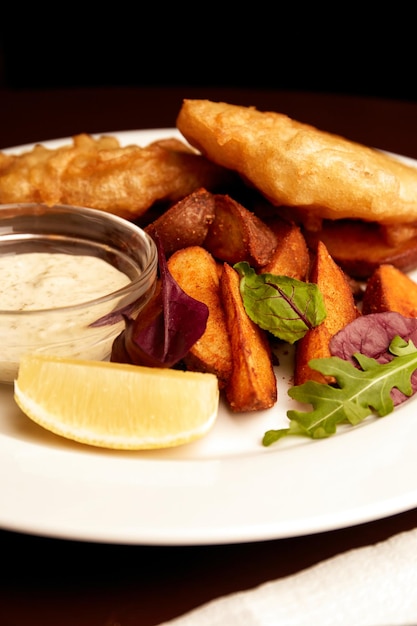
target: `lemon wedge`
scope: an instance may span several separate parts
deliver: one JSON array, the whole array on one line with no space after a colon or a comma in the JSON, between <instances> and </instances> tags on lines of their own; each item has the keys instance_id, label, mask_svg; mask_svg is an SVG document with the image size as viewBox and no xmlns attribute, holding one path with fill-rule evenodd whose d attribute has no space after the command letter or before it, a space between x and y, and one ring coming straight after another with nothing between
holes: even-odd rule
<instances>
[{"instance_id":1,"label":"lemon wedge","mask_svg":"<svg viewBox=\"0 0 417 626\"><path fill-rule=\"evenodd\" d=\"M219 399L218 380L213 374L154 368L107 362L69 359L37 353L22 356L17 377L14 383L14 397L17 404L28 417L45 429L69 439L94 446L116 449L137 450L178 446L192 441L205 435L213 425L217 416Z\"/></svg>"}]
</instances>

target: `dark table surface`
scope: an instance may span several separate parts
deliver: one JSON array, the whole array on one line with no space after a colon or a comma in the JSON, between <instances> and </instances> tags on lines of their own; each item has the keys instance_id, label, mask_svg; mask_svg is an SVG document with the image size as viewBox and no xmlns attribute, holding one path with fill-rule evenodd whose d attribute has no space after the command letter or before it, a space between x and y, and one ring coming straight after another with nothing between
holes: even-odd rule
<instances>
[{"instance_id":1,"label":"dark table surface","mask_svg":"<svg viewBox=\"0 0 417 626\"><path fill-rule=\"evenodd\" d=\"M355 526L312 535L253 543L199 546L157 546L104 544L33 536L4 529L0 531L1 570L0 599L0 623L10 626L74 626L151 626L174 617L208 600L297 572L322 560L352 548L369 545L417 526L417 508L391 517ZM126 130L173 127L182 98L206 98L283 112L296 119L382 149L417 158L417 102L387 100L315 93L202 88L116 88L50 89L44 91L0 89L0 148L70 136L82 132L97 133Z\"/></svg>"}]
</instances>

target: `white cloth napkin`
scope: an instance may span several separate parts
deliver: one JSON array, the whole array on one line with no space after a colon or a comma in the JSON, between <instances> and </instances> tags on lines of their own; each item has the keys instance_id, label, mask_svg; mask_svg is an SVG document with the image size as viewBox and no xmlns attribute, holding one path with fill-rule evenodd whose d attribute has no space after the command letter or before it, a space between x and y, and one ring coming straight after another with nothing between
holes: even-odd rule
<instances>
[{"instance_id":1,"label":"white cloth napkin","mask_svg":"<svg viewBox=\"0 0 417 626\"><path fill-rule=\"evenodd\" d=\"M214 600L159 626L356 626L417 626L417 529L401 533L374 545L351 550L331 558L291 576L265 583L251 590L231 594Z\"/></svg>"}]
</instances>

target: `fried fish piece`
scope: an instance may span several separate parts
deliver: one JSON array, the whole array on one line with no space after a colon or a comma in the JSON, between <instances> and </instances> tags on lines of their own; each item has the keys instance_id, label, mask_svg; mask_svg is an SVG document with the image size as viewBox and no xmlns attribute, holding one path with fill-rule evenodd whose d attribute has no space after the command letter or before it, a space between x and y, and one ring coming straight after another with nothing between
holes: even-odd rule
<instances>
[{"instance_id":1,"label":"fried fish piece","mask_svg":"<svg viewBox=\"0 0 417 626\"><path fill-rule=\"evenodd\" d=\"M238 172L241 177L255 187L274 205L292 207L294 216L300 216L304 224L319 223L321 219L355 218L387 224L409 223L417 220L417 169L387 154L294 120L279 112L262 112L254 108L207 100L184 99L177 118L177 127L190 144L215 163Z\"/></svg>"},{"instance_id":2,"label":"fried fish piece","mask_svg":"<svg viewBox=\"0 0 417 626\"><path fill-rule=\"evenodd\" d=\"M215 191L230 181L230 172L206 159L175 138L153 143L145 147L134 145L122 147L116 137L106 136L96 138L87 134L80 134L72 137L72 143L54 149L38 144L32 149L19 154L0 153L0 203L27 202L42 202L49 205L58 204L72 204L104 210L129 219L134 219L142 215L157 201L175 202L201 187Z\"/></svg>"},{"instance_id":3,"label":"fried fish piece","mask_svg":"<svg viewBox=\"0 0 417 626\"><path fill-rule=\"evenodd\" d=\"M399 237L391 243L387 239L385 229L376 222L366 222L362 220L343 219L345 220L323 220L321 228L316 231L303 230L309 248L314 248L319 240L324 243L335 262L350 276L360 280L368 279L381 264L390 264L403 271L412 271L417 265L417 233L411 225L407 235L403 238ZM396 231L395 227L387 230ZM404 232L403 228L397 230Z\"/></svg>"}]
</instances>

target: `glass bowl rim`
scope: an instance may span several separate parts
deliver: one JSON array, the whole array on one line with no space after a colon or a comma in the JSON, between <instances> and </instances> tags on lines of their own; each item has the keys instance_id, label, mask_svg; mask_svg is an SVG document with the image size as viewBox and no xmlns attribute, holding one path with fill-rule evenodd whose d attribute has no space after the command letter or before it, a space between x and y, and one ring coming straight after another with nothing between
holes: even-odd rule
<instances>
[{"instance_id":1,"label":"glass bowl rim","mask_svg":"<svg viewBox=\"0 0 417 626\"><path fill-rule=\"evenodd\" d=\"M150 287L155 281L151 277L157 273L158 261L158 254L156 245L154 241L141 227L125 218L108 211L78 205L58 204L48 205L42 202L29 202L27 203L6 203L0 204L0 227L1 225L1 214L5 209L40 207L47 209L64 209L65 211L78 213L94 217L99 217L107 221L111 224L113 222L139 236L147 246L147 263L139 275L126 285L116 290L90 300L85 300L77 304L39 309L33 309L19 310L9 309L5 310L0 308L0 316L6 317L11 315L16 316L28 317L41 314L44 315L50 313L65 313L85 308L87 306L95 306L116 298L121 298L140 287L142 283L146 284L151 280ZM143 294L138 294L138 297Z\"/></svg>"}]
</instances>

